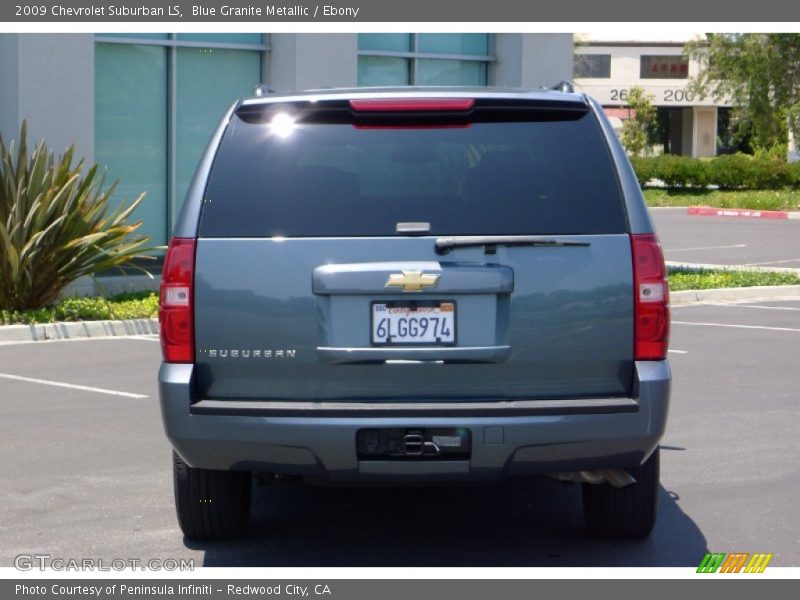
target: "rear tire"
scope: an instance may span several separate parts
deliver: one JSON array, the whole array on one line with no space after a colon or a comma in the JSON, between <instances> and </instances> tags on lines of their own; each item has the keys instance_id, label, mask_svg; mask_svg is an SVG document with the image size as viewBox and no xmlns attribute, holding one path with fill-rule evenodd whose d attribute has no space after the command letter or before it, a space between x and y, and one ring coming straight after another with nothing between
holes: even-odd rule
<instances>
[{"instance_id":1,"label":"rear tire","mask_svg":"<svg viewBox=\"0 0 800 600\"><path fill-rule=\"evenodd\" d=\"M642 539L650 534L655 524L657 512L659 485L659 448L643 464L626 470L636 479L636 483L623 488L615 488L610 483L594 484L583 483L583 496L584 518L587 529L593 536L610 539Z\"/></svg>"},{"instance_id":2,"label":"rear tire","mask_svg":"<svg viewBox=\"0 0 800 600\"><path fill-rule=\"evenodd\" d=\"M186 537L193 540L220 540L239 536L245 533L249 525L251 497L251 482L252 476L251 472L213 470L190 467L173 451L173 468L176 511L180 528Z\"/></svg>"}]
</instances>

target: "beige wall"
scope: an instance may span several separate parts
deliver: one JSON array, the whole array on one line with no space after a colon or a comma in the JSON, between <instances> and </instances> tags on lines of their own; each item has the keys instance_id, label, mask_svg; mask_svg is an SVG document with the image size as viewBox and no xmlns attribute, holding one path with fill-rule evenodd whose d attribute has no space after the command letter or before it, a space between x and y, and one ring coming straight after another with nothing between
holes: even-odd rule
<instances>
[{"instance_id":1,"label":"beige wall","mask_svg":"<svg viewBox=\"0 0 800 600\"><path fill-rule=\"evenodd\" d=\"M92 34L18 34L0 33L0 132L6 140L18 138L20 125L23 119L28 119L29 141L45 139L52 150L59 153L74 143L76 147L76 157L84 157L89 165L93 159L94 126L94 40Z\"/></svg>"},{"instance_id":2,"label":"beige wall","mask_svg":"<svg viewBox=\"0 0 800 600\"><path fill-rule=\"evenodd\" d=\"M713 99L698 97L687 89L690 79L640 79L640 60L642 55L680 55L683 51L683 46L583 46L579 44L575 49L575 54L611 54L611 78L575 78L576 88L594 97L604 106L625 106L625 101L621 99L620 91L629 89L633 86L640 86L655 97L654 105L677 107L686 106L713 106L717 104ZM689 78L697 75L699 68L697 61L689 60Z\"/></svg>"},{"instance_id":3,"label":"beige wall","mask_svg":"<svg viewBox=\"0 0 800 600\"><path fill-rule=\"evenodd\" d=\"M622 107L626 105L627 91L634 86L640 87L653 96L655 106L679 109L681 118L673 120L670 132L673 152L697 157L714 156L716 152L717 106L728 106L729 102L700 97L688 89L691 79L697 75L700 67L696 60L688 60L688 79L641 79L641 55L669 56L683 54L683 44L648 46L644 44L598 45L578 44L575 49L576 54L606 54L611 56L610 78L575 78L576 89L595 97L604 107Z\"/></svg>"},{"instance_id":4,"label":"beige wall","mask_svg":"<svg viewBox=\"0 0 800 600\"><path fill-rule=\"evenodd\" d=\"M498 86L531 88L550 87L562 81L572 80L572 61L573 41L572 34L566 33L551 34L537 33L499 33L494 35L494 53L496 57L490 76L490 84Z\"/></svg>"},{"instance_id":5,"label":"beige wall","mask_svg":"<svg viewBox=\"0 0 800 600\"><path fill-rule=\"evenodd\" d=\"M356 87L358 75L357 33L335 34L315 34L277 33L270 36L272 50L265 79L276 92L325 87ZM500 33L492 35L494 46L491 52L497 59L490 67L489 81L491 85L530 88L548 87L572 78L572 35L568 33L549 34L545 33Z\"/></svg>"},{"instance_id":6,"label":"beige wall","mask_svg":"<svg viewBox=\"0 0 800 600\"><path fill-rule=\"evenodd\" d=\"M717 121L717 107L694 107L692 156L697 157L710 157L716 155Z\"/></svg>"},{"instance_id":7,"label":"beige wall","mask_svg":"<svg viewBox=\"0 0 800 600\"><path fill-rule=\"evenodd\" d=\"M357 33L333 34L315 34L275 33L270 36L272 50L269 56L269 76L267 80L276 92L280 92L329 87L355 87L357 83Z\"/></svg>"}]
</instances>

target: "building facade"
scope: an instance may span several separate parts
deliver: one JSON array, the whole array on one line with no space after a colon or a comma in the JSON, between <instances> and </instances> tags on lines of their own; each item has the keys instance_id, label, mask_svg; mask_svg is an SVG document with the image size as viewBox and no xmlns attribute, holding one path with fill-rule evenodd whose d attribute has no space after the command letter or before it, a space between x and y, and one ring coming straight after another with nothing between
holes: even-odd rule
<instances>
[{"instance_id":1,"label":"building facade","mask_svg":"<svg viewBox=\"0 0 800 600\"><path fill-rule=\"evenodd\" d=\"M691 78L697 75L699 67L698 61L686 59L682 50L690 35L679 40L651 41L619 41L593 36L583 39L578 35L574 59L574 79L577 90L585 92L597 98L616 127L632 115L627 106L627 97L631 87L638 86L654 97L653 103L658 107L662 136L661 144L665 152L696 157L716 156L717 152L717 137L720 114L729 108L728 104L697 96L688 87Z\"/></svg>"},{"instance_id":2,"label":"building facade","mask_svg":"<svg viewBox=\"0 0 800 600\"><path fill-rule=\"evenodd\" d=\"M537 88L571 79L573 64L572 34L426 34L356 34L241 33L219 34L0 34L0 132L6 140L17 138L22 120L27 119L30 139L44 139L57 152L75 143L77 155L106 167L109 181L119 179L116 197L129 200L146 193L133 218L144 220L140 231L149 235L154 246L166 243L200 154L223 112L236 98L252 95L255 85L265 82L276 92L317 88L398 85L485 85Z\"/></svg>"}]
</instances>

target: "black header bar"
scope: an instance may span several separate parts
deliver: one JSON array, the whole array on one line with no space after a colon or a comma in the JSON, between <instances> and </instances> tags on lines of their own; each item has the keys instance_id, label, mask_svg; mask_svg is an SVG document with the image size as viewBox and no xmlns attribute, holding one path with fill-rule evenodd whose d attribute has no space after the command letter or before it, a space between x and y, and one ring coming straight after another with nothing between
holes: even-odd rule
<instances>
[{"instance_id":1,"label":"black header bar","mask_svg":"<svg viewBox=\"0 0 800 600\"><path fill-rule=\"evenodd\" d=\"M0 3L0 21L9 23L84 22L223 22L258 23L327 22L379 23L384 22L485 22L546 23L559 22L762 22L787 22L800 21L800 5L784 0L761 0L757 3L732 0L722 3L717 0L603 0L576 0L567 3L542 0L527 1L513 0L454 0L433 2L429 0L334 0L330 3L302 1L284 4L253 0L197 0L193 2L152 0L15 0Z\"/></svg>"}]
</instances>

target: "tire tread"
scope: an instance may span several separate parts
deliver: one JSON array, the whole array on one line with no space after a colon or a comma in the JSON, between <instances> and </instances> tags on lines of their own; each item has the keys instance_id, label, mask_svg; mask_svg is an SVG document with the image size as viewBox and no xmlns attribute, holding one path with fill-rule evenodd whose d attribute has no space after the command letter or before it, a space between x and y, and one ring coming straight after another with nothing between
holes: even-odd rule
<instances>
[{"instance_id":1,"label":"tire tread","mask_svg":"<svg viewBox=\"0 0 800 600\"><path fill-rule=\"evenodd\" d=\"M215 540L232 538L243 534L248 528L250 512L251 477L249 472L211 470L191 467L184 462L177 453L173 452L173 468L175 503L179 526L187 538L195 540Z\"/></svg>"},{"instance_id":2,"label":"tire tread","mask_svg":"<svg viewBox=\"0 0 800 600\"><path fill-rule=\"evenodd\" d=\"M647 537L654 527L657 515L659 484L659 451L657 448L644 464L628 470L638 482L623 488L615 488L608 483L596 484L583 484L583 495L584 517L587 528L591 534L597 537L613 539L641 539Z\"/></svg>"}]
</instances>

